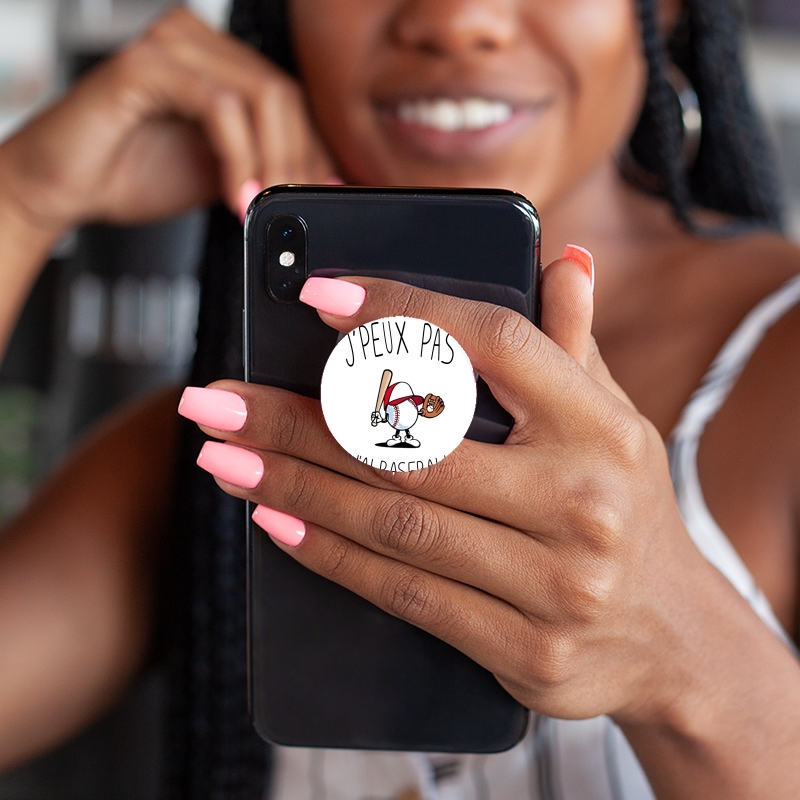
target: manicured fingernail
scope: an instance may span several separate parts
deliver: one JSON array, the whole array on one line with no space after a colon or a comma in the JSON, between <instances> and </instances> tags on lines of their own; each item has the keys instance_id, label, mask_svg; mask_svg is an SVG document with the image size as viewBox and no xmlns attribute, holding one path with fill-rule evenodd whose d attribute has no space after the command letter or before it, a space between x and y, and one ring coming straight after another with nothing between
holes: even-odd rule
<instances>
[{"instance_id":1,"label":"manicured fingernail","mask_svg":"<svg viewBox=\"0 0 800 800\"><path fill-rule=\"evenodd\" d=\"M583 268L590 280L592 292L594 288L595 276L593 257L589 251L582 247L571 244L567 244L564 249L561 258L573 261L578 264Z\"/></svg>"},{"instance_id":2,"label":"manicured fingernail","mask_svg":"<svg viewBox=\"0 0 800 800\"><path fill-rule=\"evenodd\" d=\"M325 183L328 185L345 185L344 180L337 176L331 176Z\"/></svg>"},{"instance_id":3,"label":"manicured fingernail","mask_svg":"<svg viewBox=\"0 0 800 800\"><path fill-rule=\"evenodd\" d=\"M363 304L366 294L365 289L358 284L336 279L320 277L312 277L307 279L299 296L299 300L321 311L340 316L349 317L356 313Z\"/></svg>"},{"instance_id":4,"label":"manicured fingernail","mask_svg":"<svg viewBox=\"0 0 800 800\"><path fill-rule=\"evenodd\" d=\"M232 392L222 390L196 387L186 387L182 395L178 408L178 413L195 422L210 427L226 431L239 431L243 426L247 417L247 410L245 402L240 396Z\"/></svg>"},{"instance_id":5,"label":"manicured fingernail","mask_svg":"<svg viewBox=\"0 0 800 800\"><path fill-rule=\"evenodd\" d=\"M296 547L304 538L306 530L304 522L295 517L258 504L252 515L253 521L275 539L289 546Z\"/></svg>"},{"instance_id":6,"label":"manicured fingernail","mask_svg":"<svg viewBox=\"0 0 800 800\"><path fill-rule=\"evenodd\" d=\"M224 443L209 441L204 444L197 458L197 464L216 477L241 487L252 489L258 485L263 475L264 468L262 459L254 453L239 447Z\"/></svg>"},{"instance_id":7,"label":"manicured fingernail","mask_svg":"<svg viewBox=\"0 0 800 800\"><path fill-rule=\"evenodd\" d=\"M255 179L249 179L240 187L238 198L238 207L240 219L243 223L251 201L262 189L260 182Z\"/></svg>"}]
</instances>

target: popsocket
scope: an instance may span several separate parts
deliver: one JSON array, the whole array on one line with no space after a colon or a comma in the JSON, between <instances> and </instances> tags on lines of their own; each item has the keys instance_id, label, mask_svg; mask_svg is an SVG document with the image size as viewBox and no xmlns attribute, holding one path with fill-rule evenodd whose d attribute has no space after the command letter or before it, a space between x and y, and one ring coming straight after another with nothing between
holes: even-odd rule
<instances>
[{"instance_id":1,"label":"popsocket","mask_svg":"<svg viewBox=\"0 0 800 800\"><path fill-rule=\"evenodd\" d=\"M330 355L323 373L321 388L321 404L325 420L333 436L346 451L359 460L377 468L397 472L415 471L435 464L454 450L462 440L473 418L476 400L475 379L468 356L449 333L428 321L407 317L386 317L361 326L342 337Z\"/></svg>"}]
</instances>

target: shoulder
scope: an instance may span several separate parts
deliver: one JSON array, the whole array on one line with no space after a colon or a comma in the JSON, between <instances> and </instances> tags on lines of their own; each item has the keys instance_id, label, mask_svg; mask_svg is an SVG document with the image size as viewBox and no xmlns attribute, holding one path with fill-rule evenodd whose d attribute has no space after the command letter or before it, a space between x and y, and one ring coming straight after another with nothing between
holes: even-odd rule
<instances>
[{"instance_id":1,"label":"shoulder","mask_svg":"<svg viewBox=\"0 0 800 800\"><path fill-rule=\"evenodd\" d=\"M695 293L693 307L698 323L704 317L709 327L716 330L716 340L719 346L761 301L784 292L784 287L800 274L800 246L780 235L765 232L714 239L695 239L693 245L687 248L687 262L684 266L684 272L691 275L692 288ZM797 325L797 315L791 312L791 302L775 322L776 329L784 330ZM775 335L765 333L762 349L769 349L769 343L777 344ZM800 338L794 343L790 338L782 343L792 351L800 345Z\"/></svg>"},{"instance_id":2,"label":"shoulder","mask_svg":"<svg viewBox=\"0 0 800 800\"><path fill-rule=\"evenodd\" d=\"M753 333L753 352L741 352L742 371L723 406L709 424L701 442L698 463L704 495L713 514L768 597L785 628L793 629L797 616L795 551L797 533L794 522L800 515L800 288L783 289L800 274L800 248L778 236L762 235L727 239L716 246L712 257L730 265L722 275L729 276L732 302L743 310L740 319L762 304L750 321L761 316L761 323ZM764 303L772 305L772 313L764 315Z\"/></svg>"},{"instance_id":3,"label":"shoulder","mask_svg":"<svg viewBox=\"0 0 800 800\"><path fill-rule=\"evenodd\" d=\"M753 301L760 299L758 289L765 295L796 274L800 274L800 245L776 233L766 231L745 233L739 235L702 238L695 237L691 253L720 280L727 275L727 285L731 291L749 294Z\"/></svg>"},{"instance_id":4,"label":"shoulder","mask_svg":"<svg viewBox=\"0 0 800 800\"><path fill-rule=\"evenodd\" d=\"M774 436L785 436L795 429L800 444L800 283L800 247L787 239L770 233L725 239L717 244L712 255L722 291L730 292L731 305L742 309L740 319L749 318L754 326L759 321L758 331L753 331L754 350L744 363L741 376L731 395L731 406L739 399L749 398L751 414L760 406L762 414L769 410L760 426L765 435L771 430ZM776 414L780 408L786 413Z\"/></svg>"}]
</instances>

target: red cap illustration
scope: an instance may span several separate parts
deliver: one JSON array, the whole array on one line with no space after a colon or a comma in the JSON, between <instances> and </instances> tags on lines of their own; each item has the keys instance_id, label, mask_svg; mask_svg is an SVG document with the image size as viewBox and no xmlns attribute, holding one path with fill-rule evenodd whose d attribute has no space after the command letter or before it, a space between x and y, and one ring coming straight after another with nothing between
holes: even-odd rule
<instances>
[{"instance_id":1,"label":"red cap illustration","mask_svg":"<svg viewBox=\"0 0 800 800\"><path fill-rule=\"evenodd\" d=\"M415 395L409 384L405 382L398 382L387 387L386 391L384 395L383 404L384 409L391 405L394 406L406 400L412 400L416 406L422 405L424 401L423 396Z\"/></svg>"}]
</instances>

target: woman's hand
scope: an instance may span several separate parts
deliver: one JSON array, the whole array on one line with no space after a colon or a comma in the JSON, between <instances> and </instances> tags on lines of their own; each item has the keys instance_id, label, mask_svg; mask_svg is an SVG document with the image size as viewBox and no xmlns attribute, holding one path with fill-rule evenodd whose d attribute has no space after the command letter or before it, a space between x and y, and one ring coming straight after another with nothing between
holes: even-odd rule
<instances>
[{"instance_id":1,"label":"woman's hand","mask_svg":"<svg viewBox=\"0 0 800 800\"><path fill-rule=\"evenodd\" d=\"M448 642L493 672L510 693L534 711L568 719L609 713L622 725L660 799L793 797L800 720L786 714L787 702L800 702L800 676L793 656L691 542L676 507L662 440L652 425L640 416L610 376L591 337L592 285L575 259L561 259L544 270L542 331L504 308L447 297L382 280L354 279L336 280L337 292L318 294L313 304L321 309L333 295L337 302L320 316L333 327L344 332L377 318L398 315L424 318L453 334L516 423L503 446L466 441L442 461L421 471L394 474L369 467L348 455L328 433L318 402L273 388L228 381L185 392L180 411L229 444L207 443L198 459L225 491L259 504L253 517L295 560Z\"/></svg>"},{"instance_id":2,"label":"woman's hand","mask_svg":"<svg viewBox=\"0 0 800 800\"><path fill-rule=\"evenodd\" d=\"M162 18L140 39L87 75L59 102L0 147L0 184L23 216L45 228L61 231L86 220L132 223L164 217L221 197L235 213L241 213L258 189L279 182L324 182L335 172L311 124L299 84L246 45L214 31L183 9L175 9Z\"/></svg>"},{"instance_id":3,"label":"woman's hand","mask_svg":"<svg viewBox=\"0 0 800 800\"><path fill-rule=\"evenodd\" d=\"M519 315L504 308L452 298L381 280L357 280L366 290L366 301L352 317L321 315L327 323L344 332L378 317L402 315L426 319L453 334L516 423L506 443L500 446L466 441L440 464L420 471L394 475L362 465L342 450L327 431L317 403L273 389L229 383L215 385L235 392L245 400L248 422L230 440L254 450L252 478L223 483L225 490L305 521L307 533L291 554L310 568L350 588L386 610L446 640L491 670L508 690L527 706L555 716L584 717L610 712L633 718L664 712L665 694L653 697L654 682L674 690L680 669L653 680L668 651L679 646L670 617L680 603L673 576L696 572L700 559L686 536L675 505L662 441L654 429L636 413L607 373L591 337L591 286L586 274L571 261L559 261L546 270L543 326L552 340ZM260 512L260 519L270 531L270 512ZM247 492L230 482L256 485Z\"/></svg>"}]
</instances>

